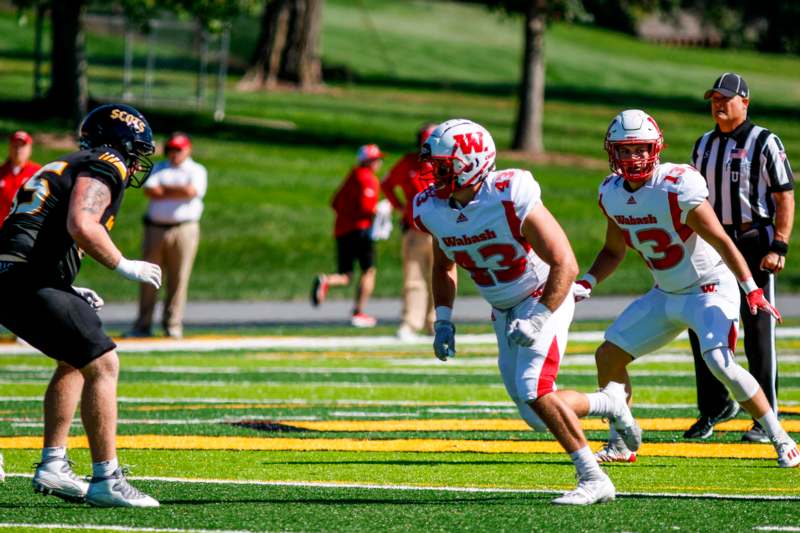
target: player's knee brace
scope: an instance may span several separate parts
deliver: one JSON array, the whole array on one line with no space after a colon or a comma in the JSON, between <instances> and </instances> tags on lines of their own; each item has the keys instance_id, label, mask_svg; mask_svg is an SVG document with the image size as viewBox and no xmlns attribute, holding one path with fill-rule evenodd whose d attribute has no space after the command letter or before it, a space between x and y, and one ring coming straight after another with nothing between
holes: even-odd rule
<instances>
[{"instance_id":1,"label":"player's knee brace","mask_svg":"<svg viewBox=\"0 0 800 533\"><path fill-rule=\"evenodd\" d=\"M535 412L526 400L517 398L515 400L519 412L524 421L535 431L540 432L547 432L548 428Z\"/></svg>"},{"instance_id":2,"label":"player's knee brace","mask_svg":"<svg viewBox=\"0 0 800 533\"><path fill-rule=\"evenodd\" d=\"M730 350L721 348L715 348L704 353L703 358L710 370L717 379L725 385L727 389L731 392L737 402L742 402L751 399L758 391L760 386L753 376L747 371L736 363Z\"/></svg>"}]
</instances>

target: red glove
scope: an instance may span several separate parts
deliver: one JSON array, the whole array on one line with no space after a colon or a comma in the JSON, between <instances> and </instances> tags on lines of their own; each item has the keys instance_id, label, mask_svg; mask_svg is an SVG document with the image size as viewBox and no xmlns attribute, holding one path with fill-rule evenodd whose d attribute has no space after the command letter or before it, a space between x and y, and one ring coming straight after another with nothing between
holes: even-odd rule
<instances>
[{"instance_id":1,"label":"red glove","mask_svg":"<svg viewBox=\"0 0 800 533\"><path fill-rule=\"evenodd\" d=\"M746 298L751 314L756 315L759 309L770 314L780 323L782 319L781 315L777 309L767 301L761 288L758 288L747 293Z\"/></svg>"}]
</instances>

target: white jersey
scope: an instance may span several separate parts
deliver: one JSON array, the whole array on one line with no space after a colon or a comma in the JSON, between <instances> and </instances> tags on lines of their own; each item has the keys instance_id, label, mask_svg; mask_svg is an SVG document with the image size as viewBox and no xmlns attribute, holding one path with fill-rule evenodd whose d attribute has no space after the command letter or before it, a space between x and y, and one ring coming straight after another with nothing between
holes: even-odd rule
<instances>
[{"instance_id":1,"label":"white jersey","mask_svg":"<svg viewBox=\"0 0 800 533\"><path fill-rule=\"evenodd\" d=\"M639 252L652 273L658 288L667 292L677 292L697 284L713 271L723 260L714 248L701 238L686 224L688 213L702 203L709 196L704 177L691 166L666 163L657 166L651 179L635 192L624 189L624 180L621 176L614 174L607 177L599 188L599 204L607 216L623 231L627 245Z\"/></svg>"},{"instance_id":2,"label":"white jersey","mask_svg":"<svg viewBox=\"0 0 800 533\"><path fill-rule=\"evenodd\" d=\"M549 273L549 266L536 255L522 234L522 223L530 211L542 201L540 187L529 171L515 169L491 172L470 203L460 209L447 198L439 198L432 186L420 192L414 199L414 219L417 226L433 235L446 256L468 271L483 297L493 306L499 309L511 308L543 286Z\"/></svg>"}]
</instances>

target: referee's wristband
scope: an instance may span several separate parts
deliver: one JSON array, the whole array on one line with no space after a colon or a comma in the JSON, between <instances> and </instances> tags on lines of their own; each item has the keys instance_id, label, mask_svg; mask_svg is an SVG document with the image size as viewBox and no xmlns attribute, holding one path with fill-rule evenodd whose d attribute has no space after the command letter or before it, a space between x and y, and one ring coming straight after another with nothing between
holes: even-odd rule
<instances>
[{"instance_id":1,"label":"referee's wristband","mask_svg":"<svg viewBox=\"0 0 800 533\"><path fill-rule=\"evenodd\" d=\"M770 251L775 253L781 256L786 256L788 252L788 243L780 240L774 239L771 243L769 249Z\"/></svg>"}]
</instances>

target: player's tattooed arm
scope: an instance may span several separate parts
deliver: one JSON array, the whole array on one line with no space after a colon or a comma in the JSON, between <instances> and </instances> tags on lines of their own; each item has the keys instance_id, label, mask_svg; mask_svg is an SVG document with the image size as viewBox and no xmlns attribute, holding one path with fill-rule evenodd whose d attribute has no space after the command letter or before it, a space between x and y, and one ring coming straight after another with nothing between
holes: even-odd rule
<instances>
[{"instance_id":1,"label":"player's tattooed arm","mask_svg":"<svg viewBox=\"0 0 800 533\"><path fill-rule=\"evenodd\" d=\"M105 211L111 202L111 191L105 183L88 175L81 175L77 179L72 192L67 219L67 227L68 231L79 247L96 260L108 268L112 269L116 267L122 255L111 239L106 229L100 222Z\"/></svg>"}]
</instances>

